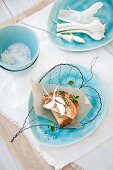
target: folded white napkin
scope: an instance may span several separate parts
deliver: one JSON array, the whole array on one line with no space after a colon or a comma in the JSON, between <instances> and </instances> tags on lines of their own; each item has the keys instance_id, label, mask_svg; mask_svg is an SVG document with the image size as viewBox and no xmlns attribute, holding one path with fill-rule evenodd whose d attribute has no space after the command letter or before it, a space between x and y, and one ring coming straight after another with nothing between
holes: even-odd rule
<instances>
[{"instance_id":1,"label":"folded white napkin","mask_svg":"<svg viewBox=\"0 0 113 170\"><path fill-rule=\"evenodd\" d=\"M41 145L35 138L30 130L26 131L27 136L31 143L40 153L47 162L52 165L56 168L61 168L79 158L84 154L88 152L95 147L99 145L110 138L113 134L113 90L112 86L113 82L113 75L112 71L113 65L113 57L103 49L98 49L93 51L85 52L69 52L59 49L48 37L47 33L32 29L36 32L40 39L40 54L38 59L36 63L33 68L19 73L14 73L6 71L0 68L0 112L5 116L14 122L18 124L19 127L21 127L28 112L28 100L31 89L31 78L35 80L39 79L42 75L50 69L57 64L62 63L80 64L90 69L91 62L94 57L99 56L99 58L94 68L94 72L100 76L100 78L106 86L109 98L108 110L103 121L98 129L92 134L80 142L74 144L66 147L54 148L46 146ZM47 21L49 13L51 9L51 5L23 21L32 25L46 29Z\"/></svg>"}]
</instances>

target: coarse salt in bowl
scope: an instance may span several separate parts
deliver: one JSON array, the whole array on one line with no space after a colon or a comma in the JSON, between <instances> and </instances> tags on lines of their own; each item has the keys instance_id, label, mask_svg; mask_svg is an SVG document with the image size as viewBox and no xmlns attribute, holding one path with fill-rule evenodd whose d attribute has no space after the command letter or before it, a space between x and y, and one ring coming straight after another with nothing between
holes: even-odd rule
<instances>
[{"instance_id":1,"label":"coarse salt in bowl","mask_svg":"<svg viewBox=\"0 0 113 170\"><path fill-rule=\"evenodd\" d=\"M13 26L8 26L4 28L0 29L0 66L7 70L12 71L21 71L26 69L33 65L37 59L39 54L39 41L37 35L30 29L24 26L20 25L11 25Z\"/></svg>"}]
</instances>

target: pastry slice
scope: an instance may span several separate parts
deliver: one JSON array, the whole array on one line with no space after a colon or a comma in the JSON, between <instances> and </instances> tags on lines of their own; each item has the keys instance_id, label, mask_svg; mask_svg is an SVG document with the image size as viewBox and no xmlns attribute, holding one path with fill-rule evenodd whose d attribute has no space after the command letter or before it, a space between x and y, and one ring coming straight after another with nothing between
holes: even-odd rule
<instances>
[{"instance_id":1,"label":"pastry slice","mask_svg":"<svg viewBox=\"0 0 113 170\"><path fill-rule=\"evenodd\" d=\"M78 110L79 106L77 102L73 102L72 97L69 96L72 96L68 93L63 91L56 91L55 94L55 101L52 100L52 98L54 94L53 92L49 93L49 97L48 95L44 96L44 107L47 108L46 106L49 104L49 106L55 104L53 105L55 106L50 109L55 117L58 123L61 128L66 126L70 124L71 122L77 115ZM62 110L64 110L63 114L62 115ZM60 107L57 107L60 105L61 106L61 110ZM63 98L63 102L62 100Z\"/></svg>"}]
</instances>

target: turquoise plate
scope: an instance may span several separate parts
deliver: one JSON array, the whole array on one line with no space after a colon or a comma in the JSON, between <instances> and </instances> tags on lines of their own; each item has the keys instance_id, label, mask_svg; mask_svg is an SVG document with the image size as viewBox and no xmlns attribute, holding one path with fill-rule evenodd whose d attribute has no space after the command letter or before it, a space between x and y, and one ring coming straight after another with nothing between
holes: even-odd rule
<instances>
[{"instance_id":1,"label":"turquoise plate","mask_svg":"<svg viewBox=\"0 0 113 170\"><path fill-rule=\"evenodd\" d=\"M45 145L57 147L62 146L68 145L79 141L84 138L90 134L98 127L102 120L105 114L107 109L108 99L106 91L103 86L103 85L98 77L89 70L84 67L77 65L76 66L69 64L61 64L56 66L49 71L40 79L39 83L59 84L62 86L73 87L80 88L86 94L92 105L92 107L85 118L81 121L81 123L83 127L78 129L72 129L64 128L60 129L58 126L47 119L41 117L34 113L33 106L33 97L31 92L31 96L30 94L28 109L30 114L29 115L29 120L31 124L30 125L35 127L32 127L32 131L38 141Z\"/></svg>"},{"instance_id":2,"label":"turquoise plate","mask_svg":"<svg viewBox=\"0 0 113 170\"><path fill-rule=\"evenodd\" d=\"M100 9L96 15L97 16L101 19L102 23L106 23L106 27L105 38L101 39L103 40L96 41L89 37L88 35L84 34L77 34L79 35L86 40L86 43L82 44L78 43L74 41L71 43L69 43L53 34L49 34L50 37L52 41L60 47L66 50L73 51L85 51L95 49L105 45L106 44L113 40L113 0L99 0L104 3L104 6ZM50 15L48 23L48 30L51 32L56 33L56 23L54 23L51 19L51 18L58 22L58 16L59 10L64 9L68 9L67 6L74 10L82 11L86 9L92 5L97 2L100 2L97 0L76 0L57 0L55 4L54 4L51 12Z\"/></svg>"}]
</instances>

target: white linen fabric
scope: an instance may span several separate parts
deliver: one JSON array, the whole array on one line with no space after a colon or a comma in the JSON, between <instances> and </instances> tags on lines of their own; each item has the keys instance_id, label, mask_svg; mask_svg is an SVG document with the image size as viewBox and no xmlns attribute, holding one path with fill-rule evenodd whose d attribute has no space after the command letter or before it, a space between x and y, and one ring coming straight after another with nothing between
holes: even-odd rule
<instances>
[{"instance_id":1,"label":"white linen fabric","mask_svg":"<svg viewBox=\"0 0 113 170\"><path fill-rule=\"evenodd\" d=\"M108 93L109 99L109 103L107 112L104 119L99 127L96 131L89 136L83 140L77 143L68 146L62 147L58 147L54 148L52 147L44 146L37 141L30 130L25 132L32 145L38 150L43 157L49 164L54 166L57 169L59 169L74 161L97 146L104 142L113 136L113 90L112 86L113 82L113 75L112 71L113 65L113 57L102 48L95 50L87 52L68 52L58 48L48 37L47 33L34 29L40 40L40 55L33 68L22 72L14 73L6 71L0 67L0 112L5 116L21 127L28 112L28 102L29 96L31 89L31 79L37 80L45 73L50 69L57 64L62 63L80 64L90 69L91 62L94 57L99 56L99 58L94 68L94 72L98 75L105 85ZM50 5L39 12L24 20L23 22L35 26L42 28L47 29L47 22L48 18L52 5Z\"/></svg>"}]
</instances>

